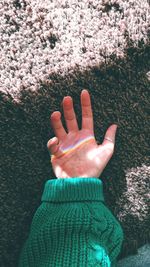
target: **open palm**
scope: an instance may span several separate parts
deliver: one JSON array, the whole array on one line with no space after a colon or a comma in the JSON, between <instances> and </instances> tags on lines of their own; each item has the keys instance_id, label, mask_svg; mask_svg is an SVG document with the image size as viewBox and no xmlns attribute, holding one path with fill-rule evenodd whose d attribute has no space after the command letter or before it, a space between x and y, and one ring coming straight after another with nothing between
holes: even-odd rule
<instances>
[{"instance_id":1,"label":"open palm","mask_svg":"<svg viewBox=\"0 0 150 267\"><path fill-rule=\"evenodd\" d=\"M54 172L57 178L84 177L99 177L102 172L110 159L114 153L115 139L117 124L112 124L107 130L102 144L98 145L96 141L94 136L93 115L90 96L88 90L82 90L81 94L82 120L82 128L83 129L79 130L77 121L73 106L73 101L70 96L64 97L63 102L63 107L64 115L68 132L66 132L62 124L61 119L61 113L58 111L53 112L51 116L51 122L53 129L55 133L55 137L51 139L47 142L47 147L52 156L51 157L51 161Z\"/></svg>"}]
</instances>

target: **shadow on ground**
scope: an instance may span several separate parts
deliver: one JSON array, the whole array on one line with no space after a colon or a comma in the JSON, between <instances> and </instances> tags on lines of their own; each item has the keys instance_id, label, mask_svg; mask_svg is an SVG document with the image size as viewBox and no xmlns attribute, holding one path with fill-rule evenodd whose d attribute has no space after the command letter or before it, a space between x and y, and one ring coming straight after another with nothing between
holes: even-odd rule
<instances>
[{"instance_id":1,"label":"shadow on ground","mask_svg":"<svg viewBox=\"0 0 150 267\"><path fill-rule=\"evenodd\" d=\"M41 88L37 93L28 91L22 91L19 104L15 102L10 96L1 93L0 98L1 111L0 116L1 131L0 136L2 141L1 150L1 192L0 197L1 201L0 248L1 253L0 258L0 267L16 267L19 254L24 242L28 235L33 215L40 204L40 201L46 180L55 178L51 165L48 151L46 145L48 140L54 136L50 123L50 114L54 111L58 110L62 111L61 102L64 96L69 95L73 97L75 110L79 124L79 128L81 128L81 117L80 94L82 89L87 88L91 96L94 116L95 137L97 141L101 143L108 127L113 123L118 123L118 128L116 138L115 153L102 174L101 177L104 183L104 191L106 203L119 220L125 232L125 238L119 259L137 252L138 248L150 241L149 225L150 221L149 219L148 200L144 199L145 210L141 208L139 216L130 213L130 207L124 211L124 207L119 204L119 200L128 189L126 179L125 171L129 168L135 168L140 167L144 164L148 167L148 147L147 138L149 133L148 116L148 94L149 82L146 76L150 62L150 46L142 46L142 42L138 49L131 47L127 49L125 60L119 60L112 56L112 63L107 64L107 58L104 66L97 66L83 73L79 72L78 65L73 74L62 78L54 73L49 78L51 81L50 85L41 84ZM142 172L137 178L142 182L148 183L148 176L143 176ZM125 213L120 219L118 216L121 211ZM128 203L127 195L124 199L124 203ZM61 119L66 128L64 118ZM141 191L141 196L146 193Z\"/></svg>"}]
</instances>

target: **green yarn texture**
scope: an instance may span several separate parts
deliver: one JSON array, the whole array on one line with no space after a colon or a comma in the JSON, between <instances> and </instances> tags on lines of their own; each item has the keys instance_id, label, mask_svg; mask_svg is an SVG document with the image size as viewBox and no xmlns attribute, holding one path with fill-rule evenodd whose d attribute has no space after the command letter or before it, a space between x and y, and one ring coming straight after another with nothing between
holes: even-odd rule
<instances>
[{"instance_id":1,"label":"green yarn texture","mask_svg":"<svg viewBox=\"0 0 150 267\"><path fill-rule=\"evenodd\" d=\"M115 267L117 258L120 252L124 236L122 228L118 220L113 215L111 211L105 206L103 192L103 185L101 180L95 177L85 178L76 177L76 178L57 179L49 180L46 182L42 198L42 203L41 204L35 213L31 224L29 236L24 245L20 254L18 266L21 267L101 267Z\"/></svg>"}]
</instances>

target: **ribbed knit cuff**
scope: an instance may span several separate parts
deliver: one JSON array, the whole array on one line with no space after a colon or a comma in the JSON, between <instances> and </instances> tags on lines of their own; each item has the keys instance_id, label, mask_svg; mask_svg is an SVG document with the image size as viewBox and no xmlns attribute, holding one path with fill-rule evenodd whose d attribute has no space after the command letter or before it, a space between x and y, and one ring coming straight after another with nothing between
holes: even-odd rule
<instances>
[{"instance_id":1,"label":"ribbed knit cuff","mask_svg":"<svg viewBox=\"0 0 150 267\"><path fill-rule=\"evenodd\" d=\"M43 193L41 201L57 202L61 202L82 201L103 201L104 203L103 188L102 181L99 179L94 177L86 178L75 177L73 178L63 178L48 180L45 184L44 192Z\"/></svg>"}]
</instances>

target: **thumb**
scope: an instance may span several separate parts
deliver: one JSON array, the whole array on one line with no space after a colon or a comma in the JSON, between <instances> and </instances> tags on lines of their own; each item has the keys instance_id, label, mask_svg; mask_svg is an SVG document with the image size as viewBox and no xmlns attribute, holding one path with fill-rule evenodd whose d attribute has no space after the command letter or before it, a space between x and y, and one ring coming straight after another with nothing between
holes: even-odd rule
<instances>
[{"instance_id":1,"label":"thumb","mask_svg":"<svg viewBox=\"0 0 150 267\"><path fill-rule=\"evenodd\" d=\"M114 124L113 124L110 126L109 127L106 132L104 138L102 145L105 145L110 144L108 145L113 147L111 148L114 149L115 143L115 141L116 133L118 125Z\"/></svg>"}]
</instances>

